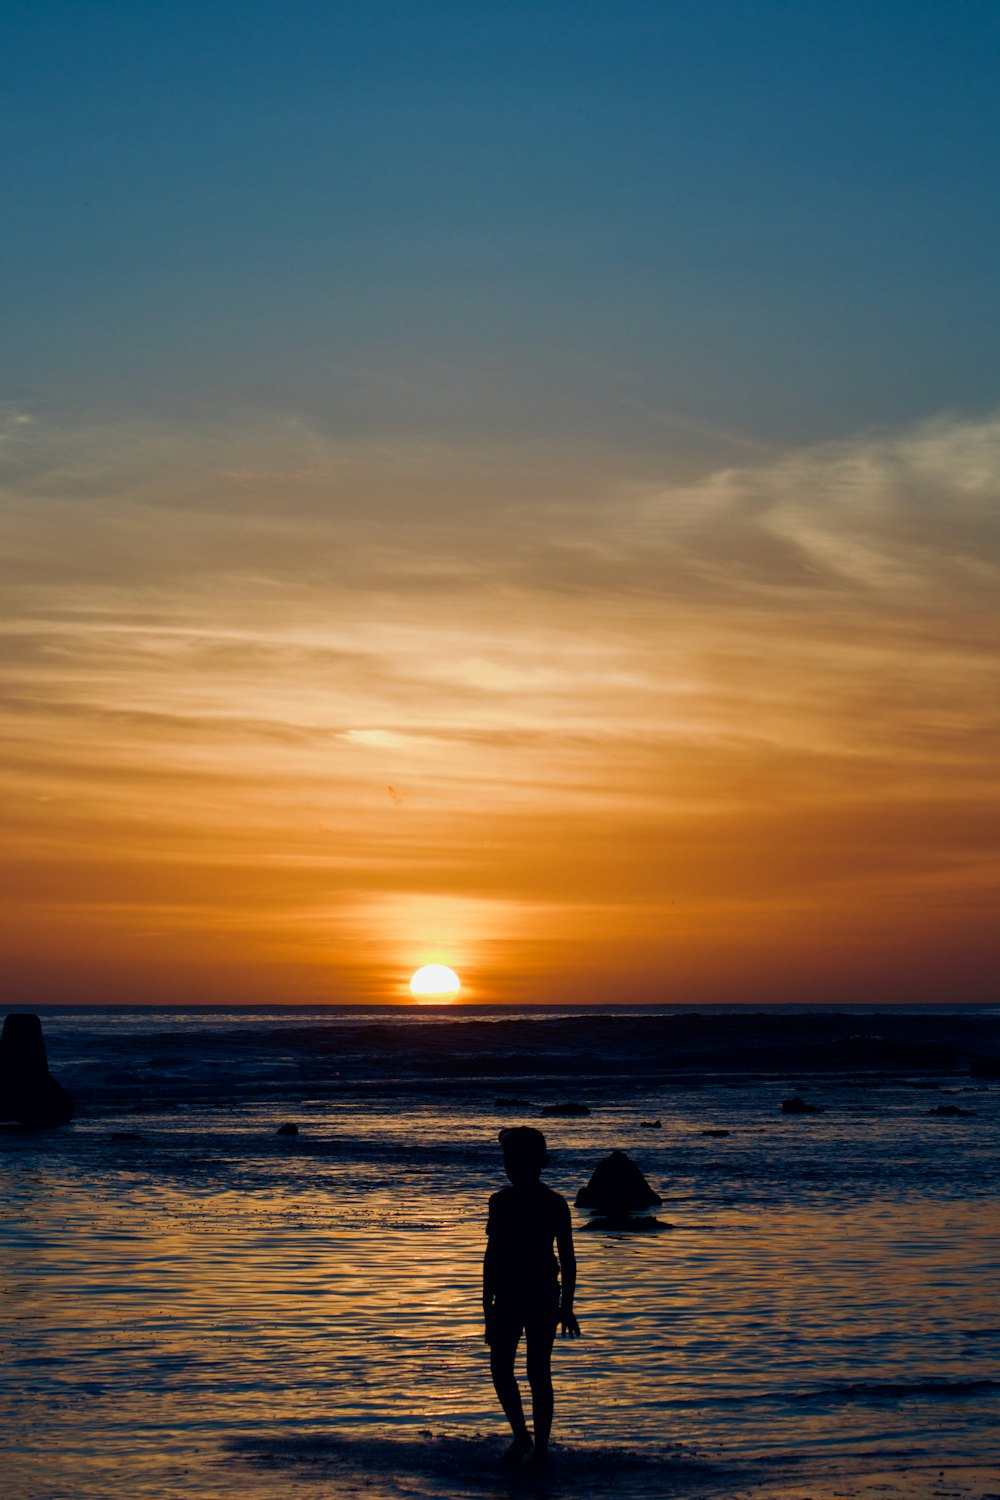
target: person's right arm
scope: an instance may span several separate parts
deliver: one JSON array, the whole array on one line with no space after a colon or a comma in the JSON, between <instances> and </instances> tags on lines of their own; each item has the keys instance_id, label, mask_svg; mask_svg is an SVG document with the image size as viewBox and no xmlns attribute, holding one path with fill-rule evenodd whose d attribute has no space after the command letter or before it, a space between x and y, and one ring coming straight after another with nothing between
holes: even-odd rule
<instances>
[{"instance_id":1,"label":"person's right arm","mask_svg":"<svg viewBox=\"0 0 1000 1500\"><path fill-rule=\"evenodd\" d=\"M483 1263L483 1307L485 1331L485 1343L491 1344L491 1320L496 1291L496 1253L494 1241L491 1237L493 1204L491 1198L490 1207L490 1218L487 1225L487 1243Z\"/></svg>"},{"instance_id":2,"label":"person's right arm","mask_svg":"<svg viewBox=\"0 0 1000 1500\"><path fill-rule=\"evenodd\" d=\"M563 1335L571 1338L580 1337L580 1327L573 1310L577 1271L569 1207L564 1201L560 1214L556 1238L556 1242L560 1271L561 1291L559 1321Z\"/></svg>"}]
</instances>

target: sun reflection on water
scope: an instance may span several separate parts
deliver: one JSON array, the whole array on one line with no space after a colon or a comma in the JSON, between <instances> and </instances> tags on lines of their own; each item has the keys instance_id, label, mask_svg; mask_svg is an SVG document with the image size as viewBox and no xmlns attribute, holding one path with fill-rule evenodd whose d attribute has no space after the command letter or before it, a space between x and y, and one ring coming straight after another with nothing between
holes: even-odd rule
<instances>
[{"instance_id":1,"label":"sun reflection on water","mask_svg":"<svg viewBox=\"0 0 1000 1500\"><path fill-rule=\"evenodd\" d=\"M127 1456L133 1495L214 1495L213 1481L190 1451L216 1452L219 1436L299 1429L305 1421L326 1430L498 1431L479 1319L479 1282L486 1197L500 1182L492 1155L493 1121L432 1100L400 1114L318 1105L299 1142L277 1143L265 1111L203 1138L175 1116L143 1120L142 1140L110 1148L106 1129L79 1127L62 1160L21 1151L0 1182L7 1232L6 1301L16 1312L9 1360L8 1430L32 1436L36 1491L59 1493L58 1473L77 1472L80 1496L103 1494ZM988 1361L987 1339L976 1349L961 1331L996 1325L989 1295L997 1263L992 1218L986 1200L829 1202L821 1193L792 1212L761 1184L733 1193L753 1137L706 1143L679 1111L644 1149L651 1174L668 1189L661 1216L675 1228L647 1239L579 1233L581 1342L556 1350L558 1433L565 1443L587 1443L596 1431L633 1445L681 1436L690 1444L724 1441L729 1452L836 1451L886 1439L884 1410L862 1398L838 1404L816 1392L912 1378L929 1361L938 1380L966 1380ZM563 1122L554 1133L553 1183L571 1197L613 1127L604 1119ZM294 1494L287 1480L253 1472L248 1493ZM771 1150L794 1150L808 1166L809 1139L776 1133ZM954 1404L934 1416L946 1444L948 1424L964 1422L967 1409ZM730 1162L711 1191L706 1172Z\"/></svg>"}]
</instances>

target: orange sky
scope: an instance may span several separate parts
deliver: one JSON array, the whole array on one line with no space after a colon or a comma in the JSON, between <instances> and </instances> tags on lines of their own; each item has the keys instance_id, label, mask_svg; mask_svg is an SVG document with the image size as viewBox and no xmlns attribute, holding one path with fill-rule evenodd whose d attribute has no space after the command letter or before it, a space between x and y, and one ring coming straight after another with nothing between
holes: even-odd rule
<instances>
[{"instance_id":1,"label":"orange sky","mask_svg":"<svg viewBox=\"0 0 1000 1500\"><path fill-rule=\"evenodd\" d=\"M2 969L5 1001L396 1001L418 963L441 960L460 971L466 1000L727 1002L995 1000L1000 862L997 648L999 419L950 419L816 447L663 454L580 444L335 441L303 421L261 412L172 425L60 419L10 407L4 425L2 677L4 818Z\"/></svg>"},{"instance_id":2,"label":"orange sky","mask_svg":"<svg viewBox=\"0 0 1000 1500\"><path fill-rule=\"evenodd\" d=\"M996 7L865 5L397 5L52 5L8 6L3 249L0 392L0 769L3 776L0 971L5 1001L406 1001L409 973L426 960L454 965L470 1001L690 1002L996 1000L1000 784L998 772L999 498Z\"/></svg>"}]
</instances>

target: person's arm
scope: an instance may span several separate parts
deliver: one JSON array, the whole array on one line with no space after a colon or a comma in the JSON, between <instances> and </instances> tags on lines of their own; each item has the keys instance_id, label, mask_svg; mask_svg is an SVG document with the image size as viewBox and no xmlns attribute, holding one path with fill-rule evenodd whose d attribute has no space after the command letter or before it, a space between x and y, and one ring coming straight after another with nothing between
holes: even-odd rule
<instances>
[{"instance_id":1,"label":"person's arm","mask_svg":"<svg viewBox=\"0 0 1000 1500\"><path fill-rule=\"evenodd\" d=\"M569 1207L565 1202L560 1216L556 1239L557 1251L560 1269L561 1291L559 1321L563 1335L572 1338L580 1336L579 1324L573 1312L577 1270Z\"/></svg>"},{"instance_id":2,"label":"person's arm","mask_svg":"<svg viewBox=\"0 0 1000 1500\"><path fill-rule=\"evenodd\" d=\"M483 1263L483 1307L485 1331L485 1343L491 1344L491 1318L496 1292L496 1252L494 1242L490 1236L492 1225L492 1201L491 1212L487 1227L487 1243Z\"/></svg>"}]
</instances>

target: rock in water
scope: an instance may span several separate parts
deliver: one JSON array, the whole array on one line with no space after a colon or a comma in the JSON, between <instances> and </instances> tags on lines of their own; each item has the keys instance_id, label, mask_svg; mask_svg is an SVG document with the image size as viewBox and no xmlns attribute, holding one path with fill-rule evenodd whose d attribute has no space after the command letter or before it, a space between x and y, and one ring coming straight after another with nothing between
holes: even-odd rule
<instances>
[{"instance_id":1,"label":"rock in water","mask_svg":"<svg viewBox=\"0 0 1000 1500\"><path fill-rule=\"evenodd\" d=\"M631 1212L662 1204L662 1198L651 1189L639 1167L622 1151L616 1150L599 1163L586 1187L578 1192L575 1201L577 1207L593 1208L609 1216L627 1215Z\"/></svg>"},{"instance_id":2,"label":"rock in water","mask_svg":"<svg viewBox=\"0 0 1000 1500\"><path fill-rule=\"evenodd\" d=\"M38 1015L16 1012L6 1017L0 1037L0 1120L11 1120L31 1126L62 1125L73 1119L75 1103L71 1094L54 1080L49 1072L41 1024Z\"/></svg>"},{"instance_id":3,"label":"rock in water","mask_svg":"<svg viewBox=\"0 0 1000 1500\"><path fill-rule=\"evenodd\" d=\"M781 1107L783 1114L815 1114L823 1112L823 1107L805 1101L797 1095L783 1101Z\"/></svg>"},{"instance_id":4,"label":"rock in water","mask_svg":"<svg viewBox=\"0 0 1000 1500\"><path fill-rule=\"evenodd\" d=\"M652 1216L620 1214L594 1217L582 1226L583 1230L594 1231L608 1231L616 1233L654 1233L671 1229L675 1226L659 1220Z\"/></svg>"}]
</instances>

